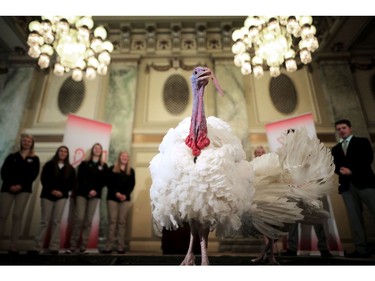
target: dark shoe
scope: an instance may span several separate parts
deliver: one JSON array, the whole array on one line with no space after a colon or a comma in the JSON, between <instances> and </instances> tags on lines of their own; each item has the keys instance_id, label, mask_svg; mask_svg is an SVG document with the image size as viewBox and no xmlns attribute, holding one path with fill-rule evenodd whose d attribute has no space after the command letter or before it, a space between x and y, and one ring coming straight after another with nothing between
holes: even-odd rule
<instances>
[{"instance_id":1,"label":"dark shoe","mask_svg":"<svg viewBox=\"0 0 375 281\"><path fill-rule=\"evenodd\" d=\"M371 254L369 253L360 253L357 251L355 251L351 253L345 253L344 256L348 258L371 258Z\"/></svg>"},{"instance_id":2,"label":"dark shoe","mask_svg":"<svg viewBox=\"0 0 375 281\"><path fill-rule=\"evenodd\" d=\"M111 254L112 252L112 250L104 250L100 253L105 254Z\"/></svg>"},{"instance_id":3,"label":"dark shoe","mask_svg":"<svg viewBox=\"0 0 375 281\"><path fill-rule=\"evenodd\" d=\"M59 251L55 250L51 250L49 253L53 255L55 255L59 254Z\"/></svg>"},{"instance_id":4,"label":"dark shoe","mask_svg":"<svg viewBox=\"0 0 375 281\"><path fill-rule=\"evenodd\" d=\"M118 252L116 253L121 254L125 254L125 250L121 249L120 249L116 251Z\"/></svg>"},{"instance_id":5,"label":"dark shoe","mask_svg":"<svg viewBox=\"0 0 375 281\"><path fill-rule=\"evenodd\" d=\"M39 251L35 250L31 250L27 251L27 254L30 255L38 255L41 253Z\"/></svg>"},{"instance_id":6,"label":"dark shoe","mask_svg":"<svg viewBox=\"0 0 375 281\"><path fill-rule=\"evenodd\" d=\"M281 252L280 255L283 256L297 256L297 252L295 251L293 251L289 249L286 250Z\"/></svg>"},{"instance_id":7,"label":"dark shoe","mask_svg":"<svg viewBox=\"0 0 375 281\"><path fill-rule=\"evenodd\" d=\"M329 258L334 256L327 250L322 250L321 252L320 250L321 257L325 258Z\"/></svg>"}]
</instances>

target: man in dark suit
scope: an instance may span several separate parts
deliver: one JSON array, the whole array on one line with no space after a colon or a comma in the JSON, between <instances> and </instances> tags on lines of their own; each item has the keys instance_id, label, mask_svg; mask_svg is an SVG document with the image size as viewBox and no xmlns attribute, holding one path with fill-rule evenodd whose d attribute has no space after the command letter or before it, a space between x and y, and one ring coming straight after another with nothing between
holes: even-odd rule
<instances>
[{"instance_id":1,"label":"man in dark suit","mask_svg":"<svg viewBox=\"0 0 375 281\"><path fill-rule=\"evenodd\" d=\"M343 119L335 122L336 130L340 138L340 142L332 148L332 154L334 158L335 168L335 173L339 175L339 186L338 191L341 194L348 212L348 216L352 232L352 237L355 248L354 252L346 255L347 257L362 258L372 257L368 248L363 215L363 202L367 206L373 216L373 221L375 225L375 175L371 166L373 160L374 154L370 141L366 138L353 136L351 124L349 120Z\"/></svg>"}]
</instances>

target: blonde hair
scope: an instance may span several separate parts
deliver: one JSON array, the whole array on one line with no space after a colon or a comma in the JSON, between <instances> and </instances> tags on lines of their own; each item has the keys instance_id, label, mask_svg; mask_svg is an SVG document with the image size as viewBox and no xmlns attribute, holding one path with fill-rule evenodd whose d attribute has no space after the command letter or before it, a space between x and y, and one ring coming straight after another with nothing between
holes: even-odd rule
<instances>
[{"instance_id":1,"label":"blonde hair","mask_svg":"<svg viewBox=\"0 0 375 281\"><path fill-rule=\"evenodd\" d=\"M122 151L118 153L118 156L113 168L113 172L116 173L120 173L121 171L121 155L123 154L127 154L128 156L128 161L125 168L125 173L128 175L130 175L131 172L130 157L129 153L126 151Z\"/></svg>"},{"instance_id":2,"label":"blonde hair","mask_svg":"<svg viewBox=\"0 0 375 281\"><path fill-rule=\"evenodd\" d=\"M94 143L93 145L87 154L86 159L88 161L92 160L93 158L93 152L94 148L96 145L100 146L102 151L99 157L99 159L100 165L104 165L105 163L105 161L103 159L103 146L99 143Z\"/></svg>"},{"instance_id":3,"label":"blonde hair","mask_svg":"<svg viewBox=\"0 0 375 281\"><path fill-rule=\"evenodd\" d=\"M29 150L28 156L34 156L35 154L34 148L35 142L35 141L34 137L30 134L21 134L21 136L19 144L19 151L22 151L23 147L22 149L22 143L23 139L27 138L32 140L32 144Z\"/></svg>"}]
</instances>

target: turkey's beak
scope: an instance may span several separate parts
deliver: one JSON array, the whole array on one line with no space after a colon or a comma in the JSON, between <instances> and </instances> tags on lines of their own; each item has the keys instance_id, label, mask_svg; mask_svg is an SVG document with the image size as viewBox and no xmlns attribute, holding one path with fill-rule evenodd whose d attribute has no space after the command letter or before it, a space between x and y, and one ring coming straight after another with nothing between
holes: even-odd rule
<instances>
[{"instance_id":1,"label":"turkey's beak","mask_svg":"<svg viewBox=\"0 0 375 281\"><path fill-rule=\"evenodd\" d=\"M205 86L208 84L210 77L211 79L212 74L211 70L207 68L205 70L200 73L199 74L197 78L198 83L199 85L204 87Z\"/></svg>"},{"instance_id":2,"label":"turkey's beak","mask_svg":"<svg viewBox=\"0 0 375 281\"><path fill-rule=\"evenodd\" d=\"M222 96L224 95L224 94L215 76L211 70L207 68L202 72L200 74L199 72L198 81L204 85L205 87L208 83L210 78L211 78L218 93Z\"/></svg>"}]
</instances>

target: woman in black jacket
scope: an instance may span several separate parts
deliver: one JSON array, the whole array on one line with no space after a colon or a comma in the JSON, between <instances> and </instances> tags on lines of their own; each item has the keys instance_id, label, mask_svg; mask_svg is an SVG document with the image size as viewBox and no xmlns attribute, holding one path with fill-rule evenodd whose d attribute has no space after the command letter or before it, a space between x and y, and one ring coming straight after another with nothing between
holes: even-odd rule
<instances>
[{"instance_id":1,"label":"woman in black jacket","mask_svg":"<svg viewBox=\"0 0 375 281\"><path fill-rule=\"evenodd\" d=\"M49 224L51 223L51 237L49 243L49 249L52 254L57 254L60 248L60 223L69 193L75 186L76 179L74 167L69 163L69 149L65 146L60 146L51 160L48 161L43 167L41 175L41 179L42 189L40 197L41 199L41 220L38 233L35 238L34 253L38 253L42 250Z\"/></svg>"},{"instance_id":2,"label":"woman in black jacket","mask_svg":"<svg viewBox=\"0 0 375 281\"><path fill-rule=\"evenodd\" d=\"M125 233L128 213L131 207L131 194L135 185L135 174L134 170L129 163L129 156L127 152L120 152L115 164L109 168L107 180L107 185L108 191L107 196L108 218L108 234L105 249L101 252L104 254L108 254L112 252L112 248L115 240L117 237L117 252L121 254L125 253Z\"/></svg>"},{"instance_id":3,"label":"woman in black jacket","mask_svg":"<svg viewBox=\"0 0 375 281\"><path fill-rule=\"evenodd\" d=\"M78 166L77 179L77 187L75 191L75 203L73 223L72 232L70 240L70 249L67 250L67 253L71 253L79 251L82 253L87 253L87 248L89 241L92 224L96 210L99 204L103 187L106 185L106 179L108 167L104 160L103 149L101 144L95 143L92 147L87 160L80 162L82 163Z\"/></svg>"},{"instance_id":4,"label":"woman in black jacket","mask_svg":"<svg viewBox=\"0 0 375 281\"><path fill-rule=\"evenodd\" d=\"M0 195L0 240L4 231L6 221L12 209L12 222L10 236L9 254L18 254L17 244L21 232L23 215L32 191L32 186L39 173L40 165L39 157L34 153L34 139L32 135L22 134L20 142L20 147L19 151L12 153L7 156L1 169L1 175L3 182Z\"/></svg>"}]
</instances>

